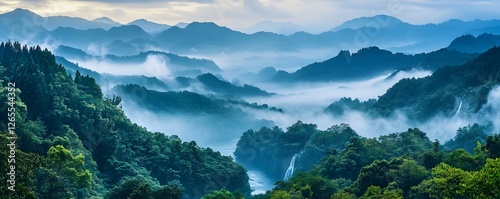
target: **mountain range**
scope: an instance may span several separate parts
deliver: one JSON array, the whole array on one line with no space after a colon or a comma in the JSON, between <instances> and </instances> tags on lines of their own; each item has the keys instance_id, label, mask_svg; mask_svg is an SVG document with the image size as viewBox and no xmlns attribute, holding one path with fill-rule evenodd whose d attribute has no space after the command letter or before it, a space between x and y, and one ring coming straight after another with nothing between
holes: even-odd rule
<instances>
[{"instance_id":1,"label":"mountain range","mask_svg":"<svg viewBox=\"0 0 500 199\"><path fill-rule=\"evenodd\" d=\"M487 33L482 33L484 34L479 35L476 37L472 35L468 34L457 38L451 42L451 43L447 48L451 50L455 50L460 52L471 53L482 53L494 46L500 46L500 35L495 35Z\"/></svg>"},{"instance_id":2,"label":"mountain range","mask_svg":"<svg viewBox=\"0 0 500 199\"><path fill-rule=\"evenodd\" d=\"M173 53L183 54L190 53L227 53L249 51L294 51L312 49L334 49L356 50L370 46L378 46L385 49L403 52L427 52L438 49L449 44L456 37L469 33L474 33L480 30L494 30L500 28L500 20L479 20L471 21L451 20L437 24L413 25L390 16L382 15L353 19L329 31L318 34L312 34L304 32L297 32L288 36L269 32L259 32L251 34L246 34L209 22L194 22L184 27L175 26L170 28L168 26L142 20L138 20L122 26L112 26L117 24L105 18L98 20L90 21L80 18L74 18L61 16L55 17L42 17L27 10L18 9L0 15L0 21L1 31L6 33L0 39L29 40L36 42L51 41L64 45L85 49L91 45L100 44L105 46L117 39L130 43L144 51L144 47L134 44L134 41L139 40L147 44L159 44L157 47Z\"/></svg>"},{"instance_id":3,"label":"mountain range","mask_svg":"<svg viewBox=\"0 0 500 199\"><path fill-rule=\"evenodd\" d=\"M439 50L428 53L423 53L412 55L408 55L401 53L395 53L375 47L370 47L362 49L355 53L351 53L348 51L341 51L337 56L322 62L318 62L305 66L294 72L290 73L281 70L275 71L273 76L269 75L274 71L267 69L267 72L263 72L263 79L268 76L268 80L276 82L296 82L307 81L311 82L332 81L340 81L359 80L371 78L376 76L388 74L397 70L420 69L433 71L441 67L451 65L458 65L475 58L478 54L472 54L464 53L444 48Z\"/></svg>"},{"instance_id":4,"label":"mountain range","mask_svg":"<svg viewBox=\"0 0 500 199\"><path fill-rule=\"evenodd\" d=\"M457 66L448 66L437 69L432 75L422 78L413 78L403 79L394 85L376 100L370 100L362 102L356 99L344 98L330 105L326 111L340 116L346 110L352 109L361 111L365 111L380 116L388 117L397 111L404 111L412 121L426 121L439 114L447 117L451 117L460 113L467 116L483 111L479 114L487 117L491 108L486 107L489 94L500 82L500 47L493 47L472 60Z\"/></svg>"}]
</instances>

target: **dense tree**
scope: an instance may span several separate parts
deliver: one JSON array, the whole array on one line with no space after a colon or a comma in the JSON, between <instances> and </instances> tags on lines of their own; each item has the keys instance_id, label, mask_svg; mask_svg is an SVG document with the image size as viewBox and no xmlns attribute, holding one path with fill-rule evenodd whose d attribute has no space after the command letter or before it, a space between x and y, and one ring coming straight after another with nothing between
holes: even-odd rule
<instances>
[{"instance_id":1,"label":"dense tree","mask_svg":"<svg viewBox=\"0 0 500 199\"><path fill-rule=\"evenodd\" d=\"M245 199L245 197L240 192L236 192L232 193L224 189L223 189L216 191L212 191L211 193L206 195L201 198L203 199Z\"/></svg>"},{"instance_id":2,"label":"dense tree","mask_svg":"<svg viewBox=\"0 0 500 199\"><path fill-rule=\"evenodd\" d=\"M440 147L441 148L439 140L436 139L434 143L433 141L433 148L432 150L428 150L423 153L421 157L421 162L423 166L427 169L429 169L433 168L441 162L443 161L444 157L444 152L440 151Z\"/></svg>"},{"instance_id":3,"label":"dense tree","mask_svg":"<svg viewBox=\"0 0 500 199\"><path fill-rule=\"evenodd\" d=\"M485 147L488 153L488 157L493 158L499 158L500 156L500 135L498 134L497 134L493 136L488 136Z\"/></svg>"},{"instance_id":4,"label":"dense tree","mask_svg":"<svg viewBox=\"0 0 500 199\"><path fill-rule=\"evenodd\" d=\"M488 135L489 134L485 133L492 130L487 128L489 127L479 125L479 124L475 123L475 124L467 126L468 127L459 128L454 139L448 141L443 145L446 147L450 148L451 150L455 150L459 148L462 148L469 153L473 153L473 150L476 146L478 141L479 142L483 144L485 143Z\"/></svg>"},{"instance_id":5,"label":"dense tree","mask_svg":"<svg viewBox=\"0 0 500 199\"><path fill-rule=\"evenodd\" d=\"M15 93L15 97L11 98L15 109L16 129L19 159L19 180L16 186L23 195L33 198L99 198L105 195L109 187L114 187L132 176L141 176L144 183L135 189L128 190L133 197L150 197L157 198L161 195L171 194L177 198L181 196L192 198L199 198L210 191L225 188L230 191L240 191L246 197L251 196L246 169L235 163L232 159L210 149L199 148L195 142L183 142L177 137L169 137L159 133L152 133L130 121L118 106L121 98L104 99L98 84L92 77L75 73L74 79L66 74L66 70L56 63L52 53L37 46L29 48L18 43L7 42L0 44L0 93L0 113L7 115L8 105L8 92ZM0 117L0 131L8 132L6 117ZM172 189L163 187L175 181L182 189ZM2 191L7 190L3 182L0 186ZM15 88L8 87L8 83L15 83Z\"/></svg>"}]
</instances>

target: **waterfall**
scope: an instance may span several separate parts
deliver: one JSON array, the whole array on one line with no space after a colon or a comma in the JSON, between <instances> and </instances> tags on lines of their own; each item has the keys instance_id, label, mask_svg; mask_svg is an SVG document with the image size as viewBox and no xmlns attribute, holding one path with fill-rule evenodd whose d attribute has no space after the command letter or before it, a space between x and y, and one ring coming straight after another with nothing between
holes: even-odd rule
<instances>
[{"instance_id":1,"label":"waterfall","mask_svg":"<svg viewBox=\"0 0 500 199\"><path fill-rule=\"evenodd\" d=\"M454 118L458 115L462 107L462 105L463 101L460 102L460 103L457 111L453 117Z\"/></svg>"},{"instance_id":2,"label":"waterfall","mask_svg":"<svg viewBox=\"0 0 500 199\"><path fill-rule=\"evenodd\" d=\"M299 154L295 154L292 158L289 166L286 172L284 177L284 181L285 181L289 180L292 176L294 171L294 166L296 158L300 155Z\"/></svg>"}]
</instances>

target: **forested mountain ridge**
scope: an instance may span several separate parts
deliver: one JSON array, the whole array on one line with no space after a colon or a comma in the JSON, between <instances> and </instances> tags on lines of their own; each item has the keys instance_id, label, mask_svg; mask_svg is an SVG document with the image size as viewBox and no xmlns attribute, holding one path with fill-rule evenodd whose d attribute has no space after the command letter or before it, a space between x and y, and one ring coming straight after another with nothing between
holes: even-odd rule
<instances>
[{"instance_id":1,"label":"forested mountain ridge","mask_svg":"<svg viewBox=\"0 0 500 199\"><path fill-rule=\"evenodd\" d=\"M488 94L492 89L500 83L500 48L493 47L473 60L459 66L449 66L438 69L431 76L420 78L403 79L393 86L384 94L376 100L370 100L366 102L361 102L350 99L343 99L330 105L326 110L335 114L342 114L343 110L352 109L370 112L384 116L389 116L397 110L404 110L410 118L418 121L426 120L439 113L445 116L452 116L457 110L457 104L463 101L462 112L467 113L476 113L481 110L487 101Z\"/></svg>"},{"instance_id":2,"label":"forested mountain ridge","mask_svg":"<svg viewBox=\"0 0 500 199\"><path fill-rule=\"evenodd\" d=\"M352 54L348 51L341 51L337 56L322 62L315 63L305 66L294 72L290 73L279 71L270 79L277 82L294 82L307 81L312 82L335 81L346 81L372 78L373 76L384 75L402 69L411 69L413 68L433 71L443 66L458 65L475 58L478 54L468 54L446 49L442 49L428 53L424 53L412 55L408 55L401 53L395 53L375 47L368 47L362 49L357 52Z\"/></svg>"},{"instance_id":3,"label":"forested mountain ridge","mask_svg":"<svg viewBox=\"0 0 500 199\"><path fill-rule=\"evenodd\" d=\"M18 176L16 187L17 192L8 191L5 183L1 183L1 195L6 197L59 198L123 198L131 197L140 198L199 198L210 191L224 188L231 191L239 191L248 197L250 193L248 177L244 168L234 163L230 157L223 156L209 148L199 148L195 142L182 142L178 137L149 132L144 128L132 123L117 106L122 99L115 96L111 98L104 97L100 88L91 77L82 75L78 72L72 77L68 76L65 69L56 63L52 53L39 47L27 47L15 42L0 43L0 54L2 103L12 99L15 103L15 115L17 140L16 165ZM8 83L15 83L15 98L7 99L7 92L11 91ZM1 132L7 132L7 117L1 117ZM0 106L0 112L7 116L7 102ZM1 134L1 141L4 147L8 141L6 134ZM1 159L7 159L8 150L1 149ZM1 161L2 168L8 168L8 161ZM1 175L1 181L6 182L6 175Z\"/></svg>"},{"instance_id":4,"label":"forested mountain ridge","mask_svg":"<svg viewBox=\"0 0 500 199\"><path fill-rule=\"evenodd\" d=\"M240 132L250 129L257 129L266 126L273 126L274 122L269 120L258 118L252 112L259 111L271 113L280 113L284 110L275 107L271 107L266 104L249 103L237 97L206 95L188 91L173 91L161 92L148 89L142 86L131 84L126 85L118 85L111 89L112 94L122 96L125 112L130 111L141 110L141 113L148 113L153 114L155 118L163 118L166 120L172 120L179 124L185 124L193 127L185 129L189 132L178 132L186 136L191 135L196 136L200 144L213 143L221 143L221 140L232 140L236 139L240 136ZM182 120L185 116L190 119ZM167 126L161 129L168 129Z\"/></svg>"},{"instance_id":5,"label":"forested mountain ridge","mask_svg":"<svg viewBox=\"0 0 500 199\"><path fill-rule=\"evenodd\" d=\"M158 46L173 53L183 54L196 52L213 53L225 53L251 51L255 52L262 51L288 50L292 51L316 49L332 50L332 46L339 46L343 48L356 49L366 46L380 46L387 49L411 53L435 50L450 43L455 37L482 29L492 28L500 26L500 20L481 21L483 20L468 21L452 20L437 24L414 25L403 22L393 17L382 15L354 19L331 31L315 34L303 32L298 32L288 36L266 32L259 32L252 34L246 34L212 23L193 22L182 28L176 26L169 28L165 26L165 31L149 33L142 29L150 30L152 23L142 24L132 23L128 25L104 23L100 20L90 21L84 19L61 16L55 17L42 17L27 10L17 9L0 15L0 29L6 35L0 35L0 39L32 40L40 43L51 40L59 40L55 43L86 49L93 44L99 43L105 46L118 39L137 47L142 45L135 45L134 41L140 40L146 43L154 43ZM366 38L362 45L357 42L359 37ZM375 29L377 34L373 37L370 29ZM143 51L149 48L138 48Z\"/></svg>"},{"instance_id":6,"label":"forested mountain ridge","mask_svg":"<svg viewBox=\"0 0 500 199\"><path fill-rule=\"evenodd\" d=\"M426 133L416 128L411 128L404 132L394 133L373 138L367 138L359 135L346 124L335 125L325 131L318 130L314 124L305 124L300 121L287 128L287 133L276 127L272 129L264 128L256 132L252 131L245 132L239 141L235 153L236 159L265 172L272 171L273 163L278 160L278 164L293 165L290 159L295 160L295 165L303 163L313 164L312 168L302 168L298 166L292 169L294 176L289 179L281 180L275 183L275 187L264 194L253 195L253 199L293 198L332 199L406 198L416 199L427 198L437 199L442 198L495 198L500 192L498 174L500 166L500 136L496 135L491 136L491 132L479 134L475 130L485 127L476 124L459 129L453 142L454 146L451 150L441 146L438 140L431 142ZM476 142L472 154L466 151L460 147L469 147L469 138L478 135L481 141ZM297 159L289 157L296 152ZM280 169L279 173L283 175L284 171Z\"/></svg>"},{"instance_id":7,"label":"forested mountain ridge","mask_svg":"<svg viewBox=\"0 0 500 199\"><path fill-rule=\"evenodd\" d=\"M152 51L140 52L134 55L120 56L112 55L108 54L104 55L91 55L83 51L83 50L67 46L59 46L55 50L55 54L71 60L86 61L93 60L97 60L108 61L112 63L121 64L140 64L146 62L149 57L154 56L158 56L164 58L166 63L169 65L169 69L172 73L181 75L185 73L190 74L194 74L199 75L205 72L212 72L214 73L222 71L220 67L212 60L193 58L188 57L170 53L157 51Z\"/></svg>"}]
</instances>

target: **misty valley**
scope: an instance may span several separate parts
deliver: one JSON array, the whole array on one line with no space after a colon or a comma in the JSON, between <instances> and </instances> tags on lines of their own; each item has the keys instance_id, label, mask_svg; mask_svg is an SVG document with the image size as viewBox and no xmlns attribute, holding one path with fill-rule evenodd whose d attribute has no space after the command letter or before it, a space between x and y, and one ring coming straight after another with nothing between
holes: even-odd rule
<instances>
[{"instance_id":1,"label":"misty valley","mask_svg":"<svg viewBox=\"0 0 500 199\"><path fill-rule=\"evenodd\" d=\"M4 147L12 143L14 131L8 124L15 121L15 181L8 175L0 176L1 185L0 196L7 198L96 198L243 199L306 198L310 199L379 198L495 198L500 196L500 49L500 19L465 21L454 19L436 24L414 25L387 15L355 18L324 32L315 34L302 31L282 33L260 31L245 33L210 22L197 22L170 26L141 19L127 24L121 24L110 19L91 20L64 16L41 16L24 8L0 14L0 89L2 102L0 122L0 141ZM7 160L13 152L2 148L0 159ZM5 171L14 164L3 160L0 164Z\"/></svg>"}]
</instances>

